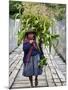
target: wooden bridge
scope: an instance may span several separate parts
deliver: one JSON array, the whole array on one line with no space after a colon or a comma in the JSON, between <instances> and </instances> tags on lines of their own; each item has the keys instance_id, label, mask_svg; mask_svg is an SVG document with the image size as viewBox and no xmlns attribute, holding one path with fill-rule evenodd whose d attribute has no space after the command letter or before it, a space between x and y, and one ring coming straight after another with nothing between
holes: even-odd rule
<instances>
[{"instance_id":1,"label":"wooden bridge","mask_svg":"<svg viewBox=\"0 0 68 90\"><path fill-rule=\"evenodd\" d=\"M66 65L62 60L56 53L55 56L50 55L46 49L44 49L45 56L48 58L47 63L48 61L48 65L46 66L44 66L42 75L39 76L38 79L39 80L38 87L51 87L58 86L62 86L66 85ZM17 49L13 50L15 51L13 52L9 55L9 88L15 89L14 88L16 89L19 88L29 88L30 86L29 80L28 77L24 77L22 74L23 70L23 59L22 61L23 56L22 45L20 45Z\"/></svg>"}]
</instances>

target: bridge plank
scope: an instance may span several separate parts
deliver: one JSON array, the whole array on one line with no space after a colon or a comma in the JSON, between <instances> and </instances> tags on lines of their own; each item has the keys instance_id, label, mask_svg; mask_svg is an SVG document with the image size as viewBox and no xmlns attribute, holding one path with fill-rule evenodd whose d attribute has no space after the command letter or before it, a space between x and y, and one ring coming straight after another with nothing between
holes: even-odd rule
<instances>
[{"instance_id":1,"label":"bridge plank","mask_svg":"<svg viewBox=\"0 0 68 90\"><path fill-rule=\"evenodd\" d=\"M46 49L44 49L45 57L49 58L48 59L47 61L48 65L43 67L43 71L42 75L39 75L38 80L38 87L42 87L40 86L44 87L43 86L47 87L62 86L66 85L66 65L58 55L57 57L57 53L54 57L50 54L48 53ZM13 71L12 72L9 78L9 87L14 88L30 88L30 84L29 79L28 77L24 77L22 74L23 70L23 66L22 62L23 64L22 60L23 56L22 46L23 45L19 46L19 48L14 51L16 52L12 55L10 55L10 59L13 60L8 63L10 63L9 67L10 65L9 72ZM33 77L33 85L35 81L34 80L36 78Z\"/></svg>"}]
</instances>

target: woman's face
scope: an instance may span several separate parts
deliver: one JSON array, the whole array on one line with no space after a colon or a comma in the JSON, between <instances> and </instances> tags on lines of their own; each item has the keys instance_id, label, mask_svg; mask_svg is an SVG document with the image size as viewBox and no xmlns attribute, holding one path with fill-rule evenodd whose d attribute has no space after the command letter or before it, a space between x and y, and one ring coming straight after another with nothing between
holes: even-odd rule
<instances>
[{"instance_id":1,"label":"woman's face","mask_svg":"<svg viewBox=\"0 0 68 90\"><path fill-rule=\"evenodd\" d=\"M28 34L28 39L33 39L34 38L34 34L33 33L29 33L31 34Z\"/></svg>"}]
</instances>

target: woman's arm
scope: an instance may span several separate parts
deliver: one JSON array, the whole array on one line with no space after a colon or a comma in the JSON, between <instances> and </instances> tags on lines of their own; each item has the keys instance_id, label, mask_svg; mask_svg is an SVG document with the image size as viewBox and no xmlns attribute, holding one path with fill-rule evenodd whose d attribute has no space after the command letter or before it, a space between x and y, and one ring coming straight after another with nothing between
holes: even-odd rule
<instances>
[{"instance_id":1,"label":"woman's arm","mask_svg":"<svg viewBox=\"0 0 68 90\"><path fill-rule=\"evenodd\" d=\"M24 51L28 51L32 46L29 42L24 42L23 45L23 49Z\"/></svg>"}]
</instances>

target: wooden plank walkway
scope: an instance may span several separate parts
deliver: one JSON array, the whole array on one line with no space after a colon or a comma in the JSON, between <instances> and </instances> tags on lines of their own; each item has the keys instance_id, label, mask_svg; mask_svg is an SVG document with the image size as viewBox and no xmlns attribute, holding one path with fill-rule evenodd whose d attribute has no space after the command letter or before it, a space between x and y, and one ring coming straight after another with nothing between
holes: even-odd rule
<instances>
[{"instance_id":1,"label":"wooden plank walkway","mask_svg":"<svg viewBox=\"0 0 68 90\"><path fill-rule=\"evenodd\" d=\"M43 48L45 56L49 59L47 61L48 65L46 66L44 66L42 75L39 76L38 79L39 80L38 87L49 87L58 86L62 86L66 85L66 65L58 55L57 57L57 53L55 56L53 56L49 54L47 49ZM24 77L22 74L23 70L23 62L22 57L23 59L22 45L21 45L16 49L15 50L15 51L10 54L9 57L9 88L15 89L14 88L16 89L17 88L29 88L30 86L29 80L28 77ZM34 77L32 78L34 79ZM33 81L34 84L34 80Z\"/></svg>"}]
</instances>

